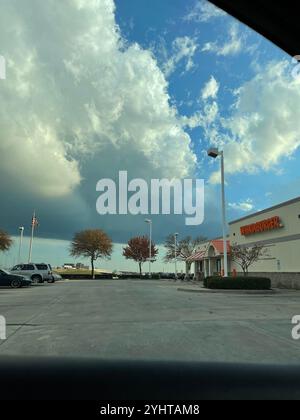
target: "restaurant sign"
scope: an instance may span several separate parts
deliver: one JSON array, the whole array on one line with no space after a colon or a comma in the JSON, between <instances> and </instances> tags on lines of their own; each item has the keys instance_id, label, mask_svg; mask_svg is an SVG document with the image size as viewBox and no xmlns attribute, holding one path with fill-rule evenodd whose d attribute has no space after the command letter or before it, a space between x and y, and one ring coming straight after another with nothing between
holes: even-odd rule
<instances>
[{"instance_id":1,"label":"restaurant sign","mask_svg":"<svg viewBox=\"0 0 300 420\"><path fill-rule=\"evenodd\" d=\"M274 230L282 228L283 226L279 217L277 216L255 223L241 227L241 234L244 236L248 236L256 234Z\"/></svg>"}]
</instances>

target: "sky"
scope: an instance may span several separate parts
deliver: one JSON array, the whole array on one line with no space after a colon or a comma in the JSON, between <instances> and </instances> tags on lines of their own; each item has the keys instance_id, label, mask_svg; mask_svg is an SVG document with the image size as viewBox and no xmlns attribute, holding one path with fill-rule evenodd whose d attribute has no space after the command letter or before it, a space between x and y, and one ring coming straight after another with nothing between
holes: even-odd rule
<instances>
[{"instance_id":1,"label":"sky","mask_svg":"<svg viewBox=\"0 0 300 420\"><path fill-rule=\"evenodd\" d=\"M290 57L276 46L208 2L201 0L68 0L61 2L54 0L0 0L0 54L6 60L6 80L0 80L0 168L1 218L0 227L15 237L15 245L8 254L0 256L0 264L11 267L17 260L18 226L25 226L25 236L29 236L32 213L35 208L39 223L34 244L34 258L49 262L54 266L69 262L69 243L75 232L88 228L101 228L113 238L115 249L111 261L97 264L112 269L132 269L133 265L122 258L122 245L132 236L149 234L144 215L99 215L96 210L97 182L104 178L117 180L119 171L126 170L130 179L204 179L205 183L205 215L203 225L186 227L183 215L153 215L153 239L160 247L159 261L154 265L157 272L165 269L161 260L165 251L161 245L168 234L176 232L182 237L187 235L213 238L221 235L220 184L219 160L207 159L206 150L213 146L224 150L226 177L227 216L229 221L299 196L300 130L300 78L295 76L295 64ZM29 241L25 239L23 253L26 261Z\"/></svg>"}]
</instances>

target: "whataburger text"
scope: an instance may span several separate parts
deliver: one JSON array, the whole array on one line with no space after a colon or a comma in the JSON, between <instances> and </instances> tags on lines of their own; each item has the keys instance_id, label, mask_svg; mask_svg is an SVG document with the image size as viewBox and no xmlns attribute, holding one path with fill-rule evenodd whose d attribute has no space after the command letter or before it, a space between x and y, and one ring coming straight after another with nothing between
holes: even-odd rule
<instances>
[{"instance_id":1,"label":"whataburger text","mask_svg":"<svg viewBox=\"0 0 300 420\"><path fill-rule=\"evenodd\" d=\"M277 216L271 218L255 223L241 227L241 233L243 236L247 236L255 234L282 228L283 226L279 217Z\"/></svg>"}]
</instances>

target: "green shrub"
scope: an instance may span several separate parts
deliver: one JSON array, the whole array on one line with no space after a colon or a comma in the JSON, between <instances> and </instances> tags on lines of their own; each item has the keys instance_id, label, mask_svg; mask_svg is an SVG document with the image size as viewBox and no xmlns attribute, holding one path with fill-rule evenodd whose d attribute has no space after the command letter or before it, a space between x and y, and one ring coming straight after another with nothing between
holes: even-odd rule
<instances>
[{"instance_id":1,"label":"green shrub","mask_svg":"<svg viewBox=\"0 0 300 420\"><path fill-rule=\"evenodd\" d=\"M208 284L209 280L213 279L217 279L221 280L223 278L220 276L208 276L210 277L206 277L203 282L204 283L204 287L207 288L208 288Z\"/></svg>"},{"instance_id":2,"label":"green shrub","mask_svg":"<svg viewBox=\"0 0 300 420\"><path fill-rule=\"evenodd\" d=\"M204 282L204 287L209 289L230 290L271 290L271 280L267 278L253 277L232 277L228 278L216 277L207 277Z\"/></svg>"}]
</instances>

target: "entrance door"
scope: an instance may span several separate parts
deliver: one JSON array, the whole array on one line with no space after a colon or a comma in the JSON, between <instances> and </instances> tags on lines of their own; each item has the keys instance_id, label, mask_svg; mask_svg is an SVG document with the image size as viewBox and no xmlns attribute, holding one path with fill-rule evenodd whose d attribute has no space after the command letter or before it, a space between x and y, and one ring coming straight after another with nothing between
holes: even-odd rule
<instances>
[{"instance_id":1,"label":"entrance door","mask_svg":"<svg viewBox=\"0 0 300 420\"><path fill-rule=\"evenodd\" d=\"M218 259L216 261L216 269L218 273L221 273L222 271L222 266L221 261L222 260Z\"/></svg>"},{"instance_id":2,"label":"entrance door","mask_svg":"<svg viewBox=\"0 0 300 420\"><path fill-rule=\"evenodd\" d=\"M204 271L204 266L203 261L200 261L199 264L199 270L202 274Z\"/></svg>"}]
</instances>

